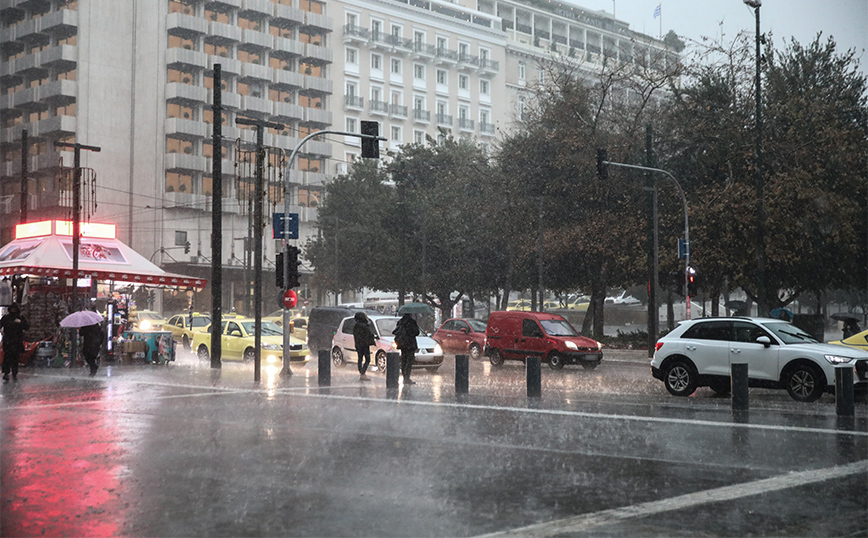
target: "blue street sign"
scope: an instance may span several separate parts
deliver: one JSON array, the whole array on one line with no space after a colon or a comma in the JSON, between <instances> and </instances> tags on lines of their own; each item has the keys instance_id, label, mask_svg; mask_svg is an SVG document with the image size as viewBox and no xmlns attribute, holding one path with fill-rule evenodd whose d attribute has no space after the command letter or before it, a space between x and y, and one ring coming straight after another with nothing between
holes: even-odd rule
<instances>
[{"instance_id":1,"label":"blue street sign","mask_svg":"<svg viewBox=\"0 0 868 538\"><path fill-rule=\"evenodd\" d=\"M689 246L683 238L678 238L678 259L685 259L689 250Z\"/></svg>"},{"instance_id":2,"label":"blue street sign","mask_svg":"<svg viewBox=\"0 0 868 538\"><path fill-rule=\"evenodd\" d=\"M283 213L273 213L273 238L278 239L299 239L299 215L296 213L291 213L287 214ZM289 218L289 234L285 235L285 219Z\"/></svg>"}]
</instances>

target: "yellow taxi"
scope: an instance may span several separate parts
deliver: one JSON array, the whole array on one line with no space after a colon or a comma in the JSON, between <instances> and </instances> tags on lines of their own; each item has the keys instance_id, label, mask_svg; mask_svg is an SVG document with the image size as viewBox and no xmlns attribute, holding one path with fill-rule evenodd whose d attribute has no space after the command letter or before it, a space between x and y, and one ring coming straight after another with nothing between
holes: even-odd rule
<instances>
[{"instance_id":1,"label":"yellow taxi","mask_svg":"<svg viewBox=\"0 0 868 538\"><path fill-rule=\"evenodd\" d=\"M521 299L519 300L510 301L506 309L508 311L531 311L531 301L526 299Z\"/></svg>"},{"instance_id":2,"label":"yellow taxi","mask_svg":"<svg viewBox=\"0 0 868 538\"><path fill-rule=\"evenodd\" d=\"M202 314L198 312L193 313L179 314L170 317L168 321L163 324L163 330L171 332L176 343L182 344L184 349L188 351L192 349L191 344L194 332L201 331L211 324L211 316L208 314Z\"/></svg>"},{"instance_id":3,"label":"yellow taxi","mask_svg":"<svg viewBox=\"0 0 868 538\"><path fill-rule=\"evenodd\" d=\"M231 319L222 320L221 329L221 360L251 362L255 359L255 319L239 317ZM281 327L269 322L261 322L261 351L260 355L263 366L282 366L284 352L283 347L283 333ZM194 332L191 345L201 361L210 361L211 334L210 325L200 332ZM310 352L305 342L290 334L290 342L289 359L291 364L306 364L310 359Z\"/></svg>"},{"instance_id":4,"label":"yellow taxi","mask_svg":"<svg viewBox=\"0 0 868 538\"><path fill-rule=\"evenodd\" d=\"M293 314L290 320L291 326L291 335L303 341L307 341L307 317ZM277 310L262 318L262 322L272 322L282 328L283 326L283 310Z\"/></svg>"}]
</instances>

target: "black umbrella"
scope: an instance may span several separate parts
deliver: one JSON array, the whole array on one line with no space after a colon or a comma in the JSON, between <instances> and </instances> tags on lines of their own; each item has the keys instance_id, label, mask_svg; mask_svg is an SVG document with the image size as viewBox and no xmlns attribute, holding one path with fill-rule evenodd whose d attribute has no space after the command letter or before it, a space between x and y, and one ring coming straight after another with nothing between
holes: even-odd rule
<instances>
[{"instance_id":1,"label":"black umbrella","mask_svg":"<svg viewBox=\"0 0 868 538\"><path fill-rule=\"evenodd\" d=\"M850 313L840 312L836 312L838 313L831 314L830 317L835 320L844 322L849 321L856 321L856 322L860 321L861 317Z\"/></svg>"}]
</instances>

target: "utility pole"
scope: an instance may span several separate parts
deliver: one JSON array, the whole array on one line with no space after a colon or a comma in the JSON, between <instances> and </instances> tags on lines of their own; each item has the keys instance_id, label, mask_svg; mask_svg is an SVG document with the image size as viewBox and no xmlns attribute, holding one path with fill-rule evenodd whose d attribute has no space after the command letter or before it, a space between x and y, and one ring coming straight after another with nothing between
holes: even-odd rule
<instances>
[{"instance_id":1,"label":"utility pole","mask_svg":"<svg viewBox=\"0 0 868 538\"><path fill-rule=\"evenodd\" d=\"M646 175L646 184L645 189L648 193L647 247L648 257L648 283L649 287L648 300L648 318L647 322L648 340L648 355L652 358L658 334L658 305L659 275L657 191L653 175L649 171ZM652 128L649 123L646 127L646 165L650 167L654 165Z\"/></svg>"},{"instance_id":2,"label":"utility pole","mask_svg":"<svg viewBox=\"0 0 868 538\"><path fill-rule=\"evenodd\" d=\"M211 265L212 307L211 342L211 368L221 369L222 363L222 224L222 99L221 64L214 64L213 69L212 140L212 206Z\"/></svg>"},{"instance_id":3,"label":"utility pole","mask_svg":"<svg viewBox=\"0 0 868 538\"><path fill-rule=\"evenodd\" d=\"M25 128L22 132L21 167L21 192L20 215L19 223L27 223L28 199L28 145L28 132Z\"/></svg>"},{"instance_id":4,"label":"utility pole","mask_svg":"<svg viewBox=\"0 0 868 538\"><path fill-rule=\"evenodd\" d=\"M236 118L236 124L252 126L256 131L256 164L254 222L253 228L254 234L254 300L253 308L255 313L254 368L254 381L259 383L261 376L261 322L262 314L261 310L262 302L262 236L263 216L262 209L263 187L263 167L265 158L264 143L264 128L272 128L278 130L283 130L283 124L247 118ZM290 350L287 346L284 350L286 360Z\"/></svg>"},{"instance_id":5,"label":"utility pole","mask_svg":"<svg viewBox=\"0 0 868 538\"><path fill-rule=\"evenodd\" d=\"M73 249L72 258L73 263L72 276L73 283L71 300L73 312L77 310L77 291L79 262L80 240L81 200L81 161L80 154L81 150L100 152L101 147L83 145L78 143L68 143L55 141L55 147L73 148L74 154L73 204L72 227L72 245ZM78 331L72 331L70 354L70 368L75 368L78 343Z\"/></svg>"}]
</instances>

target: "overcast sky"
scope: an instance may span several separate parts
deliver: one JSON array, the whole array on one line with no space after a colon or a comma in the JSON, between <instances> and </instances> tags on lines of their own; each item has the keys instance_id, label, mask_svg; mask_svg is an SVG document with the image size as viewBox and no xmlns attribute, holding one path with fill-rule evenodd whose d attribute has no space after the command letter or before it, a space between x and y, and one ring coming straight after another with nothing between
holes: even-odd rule
<instances>
[{"instance_id":1,"label":"overcast sky","mask_svg":"<svg viewBox=\"0 0 868 538\"><path fill-rule=\"evenodd\" d=\"M609 13L615 12L616 18L628 23L633 30L656 36L660 33L661 20L663 36L672 29L686 41L699 40L701 36L720 37L721 33L730 40L741 30L748 30L752 35L755 28L754 11L739 0L572 0L572 4L594 10L603 10ZM809 44L821 30L824 37L833 36L840 52L852 48L856 49L862 72L868 72L868 0L762 0L760 11L761 32L773 32L776 47L781 48L784 39L794 37L799 43ZM661 18L654 18L654 12L657 5L661 5Z\"/></svg>"}]
</instances>

